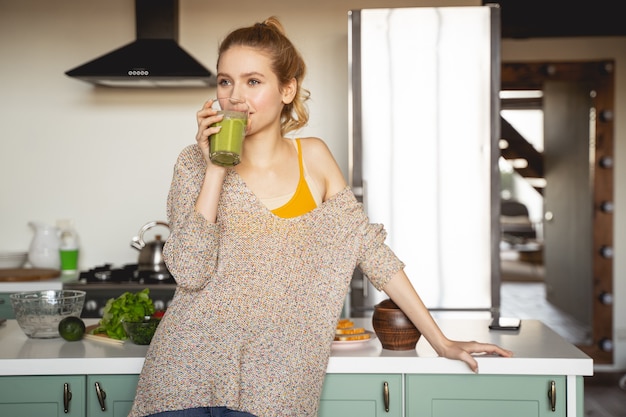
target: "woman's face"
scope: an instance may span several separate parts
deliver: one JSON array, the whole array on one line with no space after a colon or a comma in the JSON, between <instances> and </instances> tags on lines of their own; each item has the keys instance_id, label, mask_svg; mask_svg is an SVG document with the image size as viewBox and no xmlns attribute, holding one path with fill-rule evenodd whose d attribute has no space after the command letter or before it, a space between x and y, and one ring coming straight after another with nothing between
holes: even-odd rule
<instances>
[{"instance_id":1,"label":"woman's face","mask_svg":"<svg viewBox=\"0 0 626 417\"><path fill-rule=\"evenodd\" d=\"M267 55L253 48L241 46L235 46L222 53L219 62L217 78L217 97L232 97L244 99L249 106L249 118L251 122L247 135L250 136L271 128L280 130L280 115L285 103L286 96L281 90L278 80L271 68L271 61Z\"/></svg>"}]
</instances>

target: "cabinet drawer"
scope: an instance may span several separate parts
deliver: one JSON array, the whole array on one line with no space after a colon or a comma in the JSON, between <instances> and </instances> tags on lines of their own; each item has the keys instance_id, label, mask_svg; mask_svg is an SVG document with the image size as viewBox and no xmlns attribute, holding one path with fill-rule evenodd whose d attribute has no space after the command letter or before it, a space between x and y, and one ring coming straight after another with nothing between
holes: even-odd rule
<instances>
[{"instance_id":1,"label":"cabinet drawer","mask_svg":"<svg viewBox=\"0 0 626 417\"><path fill-rule=\"evenodd\" d=\"M566 380L564 376L529 376L477 375L407 375L406 380L406 417L482 417L487 416L530 417L539 416L566 417ZM552 411L549 395L552 381L554 381L555 393L555 412Z\"/></svg>"},{"instance_id":2,"label":"cabinet drawer","mask_svg":"<svg viewBox=\"0 0 626 417\"><path fill-rule=\"evenodd\" d=\"M126 417L129 413L133 403L137 386L139 375L89 375L87 378L87 391L88 403L87 416L110 417ZM98 390L102 393L99 397Z\"/></svg>"},{"instance_id":3,"label":"cabinet drawer","mask_svg":"<svg viewBox=\"0 0 626 417\"><path fill-rule=\"evenodd\" d=\"M85 376L9 376L0 378L0 416L39 417L85 417ZM66 414L64 403L64 391L65 383L71 395Z\"/></svg>"},{"instance_id":4,"label":"cabinet drawer","mask_svg":"<svg viewBox=\"0 0 626 417\"><path fill-rule=\"evenodd\" d=\"M318 417L401 417L403 409L402 390L402 376L398 374L328 374L325 378ZM385 385L387 383L389 411L385 410Z\"/></svg>"}]
</instances>

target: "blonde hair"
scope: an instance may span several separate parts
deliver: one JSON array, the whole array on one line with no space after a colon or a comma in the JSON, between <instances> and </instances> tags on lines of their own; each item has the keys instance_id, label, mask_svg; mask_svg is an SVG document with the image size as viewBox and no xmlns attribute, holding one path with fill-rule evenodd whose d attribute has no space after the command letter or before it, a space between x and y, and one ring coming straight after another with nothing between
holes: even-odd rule
<instances>
[{"instance_id":1,"label":"blonde hair","mask_svg":"<svg viewBox=\"0 0 626 417\"><path fill-rule=\"evenodd\" d=\"M285 134L303 127L308 123L309 116L308 109L305 103L310 97L310 92L301 86L306 73L306 65L301 55L286 35L283 27L277 17L273 16L260 23L256 23L252 26L237 29L227 35L219 45L217 67L223 53L234 46L244 46L258 49L266 53L272 63L272 70L277 77L281 85L285 85L293 79L297 81L297 90L293 101L285 105L281 114L281 135Z\"/></svg>"}]
</instances>

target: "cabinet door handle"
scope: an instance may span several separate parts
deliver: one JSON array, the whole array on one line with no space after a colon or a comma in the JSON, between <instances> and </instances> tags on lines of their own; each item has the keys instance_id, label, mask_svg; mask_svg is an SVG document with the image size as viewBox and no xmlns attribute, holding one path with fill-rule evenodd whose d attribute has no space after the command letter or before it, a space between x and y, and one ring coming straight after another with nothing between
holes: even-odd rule
<instances>
[{"instance_id":1,"label":"cabinet door handle","mask_svg":"<svg viewBox=\"0 0 626 417\"><path fill-rule=\"evenodd\" d=\"M72 397L72 393L70 390L69 384L68 383L64 383L63 391L63 395L64 413L69 413L69 405Z\"/></svg>"},{"instance_id":2,"label":"cabinet door handle","mask_svg":"<svg viewBox=\"0 0 626 417\"><path fill-rule=\"evenodd\" d=\"M388 382L384 382L383 387L383 395L385 411L389 413L390 403L389 386Z\"/></svg>"},{"instance_id":3,"label":"cabinet door handle","mask_svg":"<svg viewBox=\"0 0 626 417\"><path fill-rule=\"evenodd\" d=\"M106 411L105 402L106 397L106 393L101 387L98 381L94 383L97 397L102 411Z\"/></svg>"},{"instance_id":4,"label":"cabinet door handle","mask_svg":"<svg viewBox=\"0 0 626 417\"><path fill-rule=\"evenodd\" d=\"M548 391L548 398L550 399L551 411L555 413L556 399L556 385L555 381L551 381L550 384L550 388Z\"/></svg>"}]
</instances>

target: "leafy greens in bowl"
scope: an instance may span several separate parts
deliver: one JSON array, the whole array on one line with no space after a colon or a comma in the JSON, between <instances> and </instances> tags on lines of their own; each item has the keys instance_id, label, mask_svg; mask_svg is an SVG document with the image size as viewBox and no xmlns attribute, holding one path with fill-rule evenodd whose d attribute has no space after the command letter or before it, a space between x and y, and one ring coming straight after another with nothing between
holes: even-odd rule
<instances>
[{"instance_id":1,"label":"leafy greens in bowl","mask_svg":"<svg viewBox=\"0 0 626 417\"><path fill-rule=\"evenodd\" d=\"M160 322L160 318L154 318L146 316L143 321L132 322L128 321L124 321L123 324L125 331L132 342L139 345L149 345Z\"/></svg>"},{"instance_id":2,"label":"leafy greens in bowl","mask_svg":"<svg viewBox=\"0 0 626 417\"><path fill-rule=\"evenodd\" d=\"M123 326L123 322L142 322L146 316L150 316L156 311L152 300L149 295L149 288L145 289L136 293L127 292L116 298L109 299L103 310L103 316L98 325L93 331L93 334L104 333L112 339L125 340L129 337Z\"/></svg>"}]
</instances>

